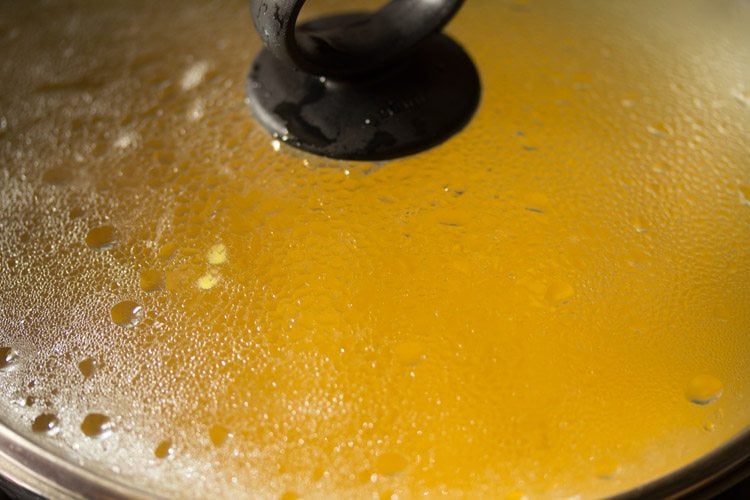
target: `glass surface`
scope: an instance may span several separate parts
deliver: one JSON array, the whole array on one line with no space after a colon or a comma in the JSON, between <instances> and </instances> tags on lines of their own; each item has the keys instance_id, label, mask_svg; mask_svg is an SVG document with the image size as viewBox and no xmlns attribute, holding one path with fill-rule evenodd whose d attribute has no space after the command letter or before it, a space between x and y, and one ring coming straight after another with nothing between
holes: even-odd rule
<instances>
[{"instance_id":1,"label":"glass surface","mask_svg":"<svg viewBox=\"0 0 750 500\"><path fill-rule=\"evenodd\" d=\"M423 493L514 498L609 495L637 486L690 463L743 432L750 424L750 26L750 3L744 0L582 1L470 0L447 30L472 54L483 80L483 97L475 118L460 134L426 153L385 163L340 162L305 155L272 138L254 122L243 99L246 73L259 47L245 1L134 1L0 2L0 401L1 420L9 429L65 461L122 484L166 496L300 496L413 497ZM309 2L305 16L351 8L344 0Z\"/></svg>"}]
</instances>

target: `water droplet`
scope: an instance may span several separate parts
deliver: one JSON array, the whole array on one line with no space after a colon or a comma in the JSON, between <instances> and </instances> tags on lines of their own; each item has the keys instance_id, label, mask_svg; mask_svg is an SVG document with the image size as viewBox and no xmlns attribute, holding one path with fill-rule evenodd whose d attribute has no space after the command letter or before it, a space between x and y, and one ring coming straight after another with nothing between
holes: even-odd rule
<instances>
[{"instance_id":1,"label":"water droplet","mask_svg":"<svg viewBox=\"0 0 750 500\"><path fill-rule=\"evenodd\" d=\"M205 290L211 289L219 283L220 279L219 275L214 271L210 271L199 278L196 282L198 288Z\"/></svg>"},{"instance_id":2,"label":"water droplet","mask_svg":"<svg viewBox=\"0 0 750 500\"><path fill-rule=\"evenodd\" d=\"M5 347L0 347L0 371L7 371L12 370L15 366L18 359L18 355L12 348L4 346Z\"/></svg>"},{"instance_id":3,"label":"water droplet","mask_svg":"<svg viewBox=\"0 0 750 500\"><path fill-rule=\"evenodd\" d=\"M750 90L745 90L744 86L739 85L731 91L731 94L736 100L745 105L750 106Z\"/></svg>"},{"instance_id":4,"label":"water droplet","mask_svg":"<svg viewBox=\"0 0 750 500\"><path fill-rule=\"evenodd\" d=\"M162 440L156 447L154 451L156 458L162 459L167 458L173 455L174 451L173 444L171 440Z\"/></svg>"},{"instance_id":5,"label":"water droplet","mask_svg":"<svg viewBox=\"0 0 750 500\"><path fill-rule=\"evenodd\" d=\"M56 434L59 430L59 420L56 415L49 413L42 413L33 420L31 428L33 432L37 433Z\"/></svg>"},{"instance_id":6,"label":"water droplet","mask_svg":"<svg viewBox=\"0 0 750 500\"><path fill-rule=\"evenodd\" d=\"M114 142L113 146L118 149L126 149L137 144L138 140L138 134L132 131L120 133Z\"/></svg>"},{"instance_id":7,"label":"water droplet","mask_svg":"<svg viewBox=\"0 0 750 500\"><path fill-rule=\"evenodd\" d=\"M706 405L715 401L720 398L723 392L723 384L718 378L708 375L698 375L690 381L686 390L686 397L693 403L700 405Z\"/></svg>"},{"instance_id":8,"label":"water droplet","mask_svg":"<svg viewBox=\"0 0 750 500\"><path fill-rule=\"evenodd\" d=\"M620 465L615 461L611 459L603 458L597 460L595 464L595 473L597 478L607 480L615 478L619 474L620 470Z\"/></svg>"},{"instance_id":9,"label":"water droplet","mask_svg":"<svg viewBox=\"0 0 750 500\"><path fill-rule=\"evenodd\" d=\"M378 474L387 476L399 474L405 469L409 462L400 454L393 452L387 452L381 455L376 459L374 471Z\"/></svg>"},{"instance_id":10,"label":"water droplet","mask_svg":"<svg viewBox=\"0 0 750 500\"><path fill-rule=\"evenodd\" d=\"M740 199L740 203L744 205L750 206L750 185L740 185L739 188Z\"/></svg>"},{"instance_id":11,"label":"water droplet","mask_svg":"<svg viewBox=\"0 0 750 500\"><path fill-rule=\"evenodd\" d=\"M558 305L567 303L574 294L574 290L571 285L563 281L554 281L548 285L545 295L545 300L552 305Z\"/></svg>"},{"instance_id":12,"label":"water droplet","mask_svg":"<svg viewBox=\"0 0 750 500\"><path fill-rule=\"evenodd\" d=\"M82 432L89 437L102 439L108 437L112 432L114 428L114 424L108 416L97 413L91 413L86 415L80 427Z\"/></svg>"},{"instance_id":13,"label":"water droplet","mask_svg":"<svg viewBox=\"0 0 750 500\"><path fill-rule=\"evenodd\" d=\"M415 365L421 362L424 358L423 350L421 344L417 342L403 342L398 344L394 348L394 354L399 363L406 365Z\"/></svg>"},{"instance_id":14,"label":"water droplet","mask_svg":"<svg viewBox=\"0 0 750 500\"><path fill-rule=\"evenodd\" d=\"M205 114L205 105L202 99L199 98L194 100L190 107L188 111L188 120L196 122L203 118Z\"/></svg>"},{"instance_id":15,"label":"water droplet","mask_svg":"<svg viewBox=\"0 0 750 500\"><path fill-rule=\"evenodd\" d=\"M204 61L199 61L188 68L183 75L181 79L180 84L183 90L190 90L196 87L201 83L202 83L209 69L208 63Z\"/></svg>"},{"instance_id":16,"label":"water droplet","mask_svg":"<svg viewBox=\"0 0 750 500\"><path fill-rule=\"evenodd\" d=\"M226 428L220 425L213 425L209 430L209 437L211 441L215 446L219 446L226 442L228 438L232 436L231 432Z\"/></svg>"},{"instance_id":17,"label":"water droplet","mask_svg":"<svg viewBox=\"0 0 750 500\"><path fill-rule=\"evenodd\" d=\"M164 286L164 275L161 271L157 270L143 270L140 275L140 287L143 291L148 292L152 292L156 291L160 289Z\"/></svg>"},{"instance_id":18,"label":"water droplet","mask_svg":"<svg viewBox=\"0 0 750 500\"><path fill-rule=\"evenodd\" d=\"M658 137L662 137L667 136L672 134L672 128L664 123L656 123L646 127L647 131L651 134Z\"/></svg>"},{"instance_id":19,"label":"water droplet","mask_svg":"<svg viewBox=\"0 0 750 500\"><path fill-rule=\"evenodd\" d=\"M64 184L72 180L72 173L70 169L65 167L52 167L43 173L42 180L46 183L54 185L59 185Z\"/></svg>"},{"instance_id":20,"label":"water droplet","mask_svg":"<svg viewBox=\"0 0 750 500\"><path fill-rule=\"evenodd\" d=\"M70 219L77 219L81 217L85 214L85 211L80 207L74 207L70 210L69 215Z\"/></svg>"},{"instance_id":21,"label":"water droplet","mask_svg":"<svg viewBox=\"0 0 750 500\"><path fill-rule=\"evenodd\" d=\"M173 243L166 243L159 248L158 254L159 258L165 260L171 259L176 253L177 249L177 245Z\"/></svg>"},{"instance_id":22,"label":"water droplet","mask_svg":"<svg viewBox=\"0 0 750 500\"><path fill-rule=\"evenodd\" d=\"M111 248L114 244L115 240L115 234L114 227L110 225L106 225L93 228L89 231L85 239L86 244L91 248L103 250Z\"/></svg>"},{"instance_id":23,"label":"water droplet","mask_svg":"<svg viewBox=\"0 0 750 500\"><path fill-rule=\"evenodd\" d=\"M216 244L211 247L207 253L207 260L209 264L215 265L219 265L225 263L227 259L227 250L225 244Z\"/></svg>"},{"instance_id":24,"label":"water droplet","mask_svg":"<svg viewBox=\"0 0 750 500\"><path fill-rule=\"evenodd\" d=\"M79 362L78 367L80 372L81 372L85 379L89 378L95 373L98 368L98 363L92 358L86 358Z\"/></svg>"},{"instance_id":25,"label":"water droplet","mask_svg":"<svg viewBox=\"0 0 750 500\"><path fill-rule=\"evenodd\" d=\"M140 305L132 301L127 300L119 303L112 307L111 312L111 318L114 323L122 327L126 328L135 326L139 322L142 309Z\"/></svg>"},{"instance_id":26,"label":"water droplet","mask_svg":"<svg viewBox=\"0 0 750 500\"><path fill-rule=\"evenodd\" d=\"M630 222L631 226L639 233L646 233L648 230L648 224L643 218L639 217L634 217Z\"/></svg>"},{"instance_id":27,"label":"water droplet","mask_svg":"<svg viewBox=\"0 0 750 500\"><path fill-rule=\"evenodd\" d=\"M546 212L547 206L549 204L549 200L547 196L542 193L537 192L533 192L525 195L523 202L526 210L536 213L540 213L541 214Z\"/></svg>"}]
</instances>

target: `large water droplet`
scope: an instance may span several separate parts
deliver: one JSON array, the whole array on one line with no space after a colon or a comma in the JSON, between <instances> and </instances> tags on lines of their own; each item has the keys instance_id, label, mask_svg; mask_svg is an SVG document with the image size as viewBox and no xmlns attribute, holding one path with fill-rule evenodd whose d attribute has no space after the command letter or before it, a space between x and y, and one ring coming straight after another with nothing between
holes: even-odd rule
<instances>
[{"instance_id":1,"label":"large water droplet","mask_svg":"<svg viewBox=\"0 0 750 500\"><path fill-rule=\"evenodd\" d=\"M166 243L161 246L158 252L159 258L165 260L171 259L176 254L177 250L177 245L173 243Z\"/></svg>"},{"instance_id":2,"label":"large water droplet","mask_svg":"<svg viewBox=\"0 0 750 500\"><path fill-rule=\"evenodd\" d=\"M598 478L607 480L616 478L620 471L620 466L618 462L612 459L608 458L601 458L596 460L595 465L595 473Z\"/></svg>"},{"instance_id":3,"label":"large water droplet","mask_svg":"<svg viewBox=\"0 0 750 500\"><path fill-rule=\"evenodd\" d=\"M65 167L54 167L44 172L42 177L43 181L49 184L58 185L64 184L68 182L72 179L72 173L70 169Z\"/></svg>"},{"instance_id":4,"label":"large water droplet","mask_svg":"<svg viewBox=\"0 0 750 500\"><path fill-rule=\"evenodd\" d=\"M85 379L89 378L94 374L98 367L98 363L92 358L86 358L79 362L78 366L79 370L83 375Z\"/></svg>"},{"instance_id":5,"label":"large water droplet","mask_svg":"<svg viewBox=\"0 0 750 500\"><path fill-rule=\"evenodd\" d=\"M134 326L139 322L142 309L140 305L132 301L127 300L119 303L112 307L111 312L111 318L114 323L122 327L128 328Z\"/></svg>"},{"instance_id":6,"label":"large water droplet","mask_svg":"<svg viewBox=\"0 0 750 500\"><path fill-rule=\"evenodd\" d=\"M700 405L706 405L715 401L720 398L723 392L723 384L718 378L708 375L698 375L690 381L686 390L686 397L693 403Z\"/></svg>"},{"instance_id":7,"label":"large water droplet","mask_svg":"<svg viewBox=\"0 0 750 500\"><path fill-rule=\"evenodd\" d=\"M215 446L219 446L226 442L228 438L232 436L231 432L226 428L220 425L213 425L209 430L209 436L211 441Z\"/></svg>"},{"instance_id":8,"label":"large water droplet","mask_svg":"<svg viewBox=\"0 0 750 500\"><path fill-rule=\"evenodd\" d=\"M156 291L160 289L164 286L164 275L161 271L157 270L143 270L140 275L140 286L143 291L150 292Z\"/></svg>"},{"instance_id":9,"label":"large water droplet","mask_svg":"<svg viewBox=\"0 0 750 500\"><path fill-rule=\"evenodd\" d=\"M670 126L660 122L652 125L648 125L646 128L649 133L655 136L660 137L664 137L672 134L673 130Z\"/></svg>"},{"instance_id":10,"label":"large water droplet","mask_svg":"<svg viewBox=\"0 0 750 500\"><path fill-rule=\"evenodd\" d=\"M86 415L80 427L82 432L89 437L102 439L108 437L112 432L114 428L114 424L108 416L98 413L91 413Z\"/></svg>"},{"instance_id":11,"label":"large water droplet","mask_svg":"<svg viewBox=\"0 0 750 500\"><path fill-rule=\"evenodd\" d=\"M5 346L0 348L0 371L7 371L13 369L18 359L17 353L10 347Z\"/></svg>"},{"instance_id":12,"label":"large water droplet","mask_svg":"<svg viewBox=\"0 0 750 500\"><path fill-rule=\"evenodd\" d=\"M202 276L196 281L196 285L202 290L206 290L210 289L214 287L219 283L220 279L219 274L213 271L210 271Z\"/></svg>"},{"instance_id":13,"label":"large water droplet","mask_svg":"<svg viewBox=\"0 0 750 500\"><path fill-rule=\"evenodd\" d=\"M391 475L395 475L403 471L408 464L408 461L400 454L393 452L387 452L382 454L376 459L374 471L378 474L387 476Z\"/></svg>"},{"instance_id":14,"label":"large water droplet","mask_svg":"<svg viewBox=\"0 0 750 500\"><path fill-rule=\"evenodd\" d=\"M180 84L183 90L190 90L196 87L202 83L208 71L209 67L208 63L205 61L199 61L190 66L184 73L180 81Z\"/></svg>"},{"instance_id":15,"label":"large water droplet","mask_svg":"<svg viewBox=\"0 0 750 500\"><path fill-rule=\"evenodd\" d=\"M216 244L211 247L207 253L207 260L209 264L215 265L219 265L225 263L227 259L227 250L225 245L221 244Z\"/></svg>"},{"instance_id":16,"label":"large water droplet","mask_svg":"<svg viewBox=\"0 0 750 500\"><path fill-rule=\"evenodd\" d=\"M631 219L630 222L631 226L635 229L636 232L640 233L644 233L648 232L648 226L649 228L648 222L643 218L638 216Z\"/></svg>"},{"instance_id":17,"label":"large water droplet","mask_svg":"<svg viewBox=\"0 0 750 500\"><path fill-rule=\"evenodd\" d=\"M115 231L113 226L109 225L105 225L90 229L86 236L85 241L90 248L102 250L109 249L114 245L115 239Z\"/></svg>"},{"instance_id":18,"label":"large water droplet","mask_svg":"<svg viewBox=\"0 0 750 500\"><path fill-rule=\"evenodd\" d=\"M740 199L740 203L744 205L750 206L750 185L740 185L739 188Z\"/></svg>"},{"instance_id":19,"label":"large water droplet","mask_svg":"<svg viewBox=\"0 0 750 500\"><path fill-rule=\"evenodd\" d=\"M398 362L404 365L414 365L420 363L424 358L423 349L421 344L417 342L403 342L398 344L394 348L394 353Z\"/></svg>"},{"instance_id":20,"label":"large water droplet","mask_svg":"<svg viewBox=\"0 0 750 500\"><path fill-rule=\"evenodd\" d=\"M574 294L574 289L568 283L561 281L554 281L548 285L545 295L545 300L552 305L559 305L568 302L570 298L572 298Z\"/></svg>"},{"instance_id":21,"label":"large water droplet","mask_svg":"<svg viewBox=\"0 0 750 500\"><path fill-rule=\"evenodd\" d=\"M173 444L171 440L162 440L156 447L154 451L156 458L162 459L167 458L173 455L174 451Z\"/></svg>"},{"instance_id":22,"label":"large water droplet","mask_svg":"<svg viewBox=\"0 0 750 500\"><path fill-rule=\"evenodd\" d=\"M59 431L59 420L57 416L51 413L43 413L36 417L32 423L31 427L33 432L38 433L54 434Z\"/></svg>"}]
</instances>

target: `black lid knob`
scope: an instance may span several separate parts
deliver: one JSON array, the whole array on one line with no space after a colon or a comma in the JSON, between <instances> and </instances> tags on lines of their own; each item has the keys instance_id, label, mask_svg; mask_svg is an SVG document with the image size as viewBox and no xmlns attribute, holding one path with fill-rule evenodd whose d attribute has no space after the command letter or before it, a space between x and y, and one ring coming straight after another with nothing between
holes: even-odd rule
<instances>
[{"instance_id":1,"label":"black lid knob","mask_svg":"<svg viewBox=\"0 0 750 500\"><path fill-rule=\"evenodd\" d=\"M297 27L296 20L305 0L251 0L251 6L254 23L267 48L256 57L249 76L248 95L251 106L260 122L276 136L295 147L329 157L362 160L383 160L418 152L440 143L465 125L475 110L480 92L479 77L471 60L459 45L439 32L461 6L463 0L394 0L372 14L343 14L317 19Z\"/></svg>"}]
</instances>

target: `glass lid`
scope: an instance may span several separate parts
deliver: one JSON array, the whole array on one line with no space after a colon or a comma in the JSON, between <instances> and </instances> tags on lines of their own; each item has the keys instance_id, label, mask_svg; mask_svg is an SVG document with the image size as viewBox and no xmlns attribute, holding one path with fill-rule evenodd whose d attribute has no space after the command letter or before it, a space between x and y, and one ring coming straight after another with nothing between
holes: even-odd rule
<instances>
[{"instance_id":1,"label":"glass lid","mask_svg":"<svg viewBox=\"0 0 750 500\"><path fill-rule=\"evenodd\" d=\"M602 497L633 490L685 469L697 483L747 460L750 420L750 17L748 0L581 1L575 0L473 0L465 3L445 31L472 57L482 85L478 108L463 130L428 150L388 161L336 160L302 152L267 132L251 112L246 92L251 63L261 48L246 0L93 1L0 2L0 475L45 495L294 498L298 497L409 498L426 495L510 498ZM352 1L307 1L302 19L351 10ZM358 10L379 9L386 1L357 1Z\"/></svg>"}]
</instances>

